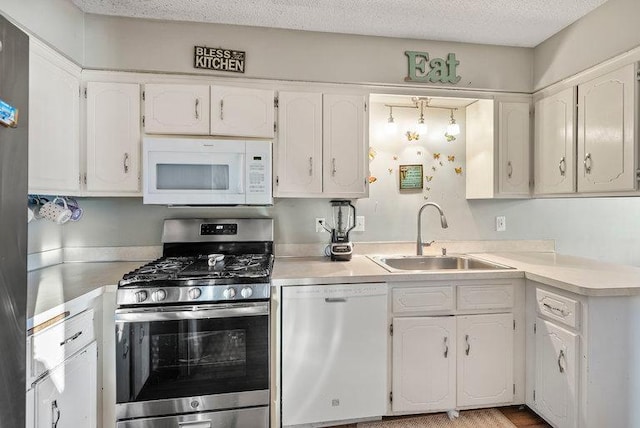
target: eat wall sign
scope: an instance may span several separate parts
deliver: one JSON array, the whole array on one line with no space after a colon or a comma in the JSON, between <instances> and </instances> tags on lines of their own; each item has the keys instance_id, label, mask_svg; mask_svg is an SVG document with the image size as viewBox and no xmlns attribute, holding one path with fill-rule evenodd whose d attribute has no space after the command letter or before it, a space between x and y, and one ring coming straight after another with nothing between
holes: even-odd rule
<instances>
[{"instance_id":1,"label":"eat wall sign","mask_svg":"<svg viewBox=\"0 0 640 428\"><path fill-rule=\"evenodd\" d=\"M461 80L461 76L457 75L457 66L461 63L456 58L455 53L449 53L446 58L436 58L430 59L428 52L412 51L405 51L408 61L408 75L404 80L408 82L446 83L455 84Z\"/></svg>"}]
</instances>

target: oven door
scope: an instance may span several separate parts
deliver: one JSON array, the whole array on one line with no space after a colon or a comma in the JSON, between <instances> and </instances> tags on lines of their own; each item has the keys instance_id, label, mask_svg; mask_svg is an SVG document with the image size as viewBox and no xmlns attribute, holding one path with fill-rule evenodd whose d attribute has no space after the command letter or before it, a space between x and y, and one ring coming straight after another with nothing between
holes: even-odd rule
<instances>
[{"instance_id":1,"label":"oven door","mask_svg":"<svg viewBox=\"0 0 640 428\"><path fill-rule=\"evenodd\" d=\"M254 406L267 405L269 392L269 325L268 302L255 302L197 306L121 309L116 310L116 417L120 419Z\"/></svg>"}]
</instances>

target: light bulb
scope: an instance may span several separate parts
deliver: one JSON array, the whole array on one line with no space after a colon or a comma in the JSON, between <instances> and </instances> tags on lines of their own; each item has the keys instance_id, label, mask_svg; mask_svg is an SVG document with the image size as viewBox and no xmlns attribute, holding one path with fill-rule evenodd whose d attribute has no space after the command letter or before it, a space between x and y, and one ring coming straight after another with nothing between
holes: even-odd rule
<instances>
[{"instance_id":1,"label":"light bulb","mask_svg":"<svg viewBox=\"0 0 640 428\"><path fill-rule=\"evenodd\" d=\"M424 121L424 119L418 121L418 124L416 128L416 132L420 135L426 136L427 131L428 129L427 125Z\"/></svg>"},{"instance_id":2,"label":"light bulb","mask_svg":"<svg viewBox=\"0 0 640 428\"><path fill-rule=\"evenodd\" d=\"M452 121L447 127L447 134L454 136L456 136L460 134L460 126L454 121L456 120L452 120Z\"/></svg>"},{"instance_id":3,"label":"light bulb","mask_svg":"<svg viewBox=\"0 0 640 428\"><path fill-rule=\"evenodd\" d=\"M385 126L387 133L391 134L396 132L398 127L394 120L395 119L391 116L390 116Z\"/></svg>"}]
</instances>

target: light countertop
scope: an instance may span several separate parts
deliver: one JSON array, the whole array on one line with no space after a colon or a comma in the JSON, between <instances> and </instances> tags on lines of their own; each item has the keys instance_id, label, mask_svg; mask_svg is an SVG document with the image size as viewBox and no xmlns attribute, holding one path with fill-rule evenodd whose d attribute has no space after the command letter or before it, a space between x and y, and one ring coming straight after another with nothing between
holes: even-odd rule
<instances>
[{"instance_id":1,"label":"light countertop","mask_svg":"<svg viewBox=\"0 0 640 428\"><path fill-rule=\"evenodd\" d=\"M95 262L91 263L64 263L28 272L27 330L65 311L82 304L82 301L87 302L101 294L105 286L115 286L124 274L140 266L142 262Z\"/></svg>"}]
</instances>

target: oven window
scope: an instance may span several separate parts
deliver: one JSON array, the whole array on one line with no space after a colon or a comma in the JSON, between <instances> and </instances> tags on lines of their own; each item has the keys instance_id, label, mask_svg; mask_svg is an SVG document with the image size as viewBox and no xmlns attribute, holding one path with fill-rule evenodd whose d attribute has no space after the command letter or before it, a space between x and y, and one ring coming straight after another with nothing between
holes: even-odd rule
<instances>
[{"instance_id":1,"label":"oven window","mask_svg":"<svg viewBox=\"0 0 640 428\"><path fill-rule=\"evenodd\" d=\"M212 164L156 164L157 190L229 190L229 165L223 164L218 165Z\"/></svg>"},{"instance_id":2,"label":"oven window","mask_svg":"<svg viewBox=\"0 0 640 428\"><path fill-rule=\"evenodd\" d=\"M124 323L117 326L118 359L117 396L118 403L238 392L245 391L268 389L268 351L268 316L243 317L215 319L201 319Z\"/></svg>"}]
</instances>

